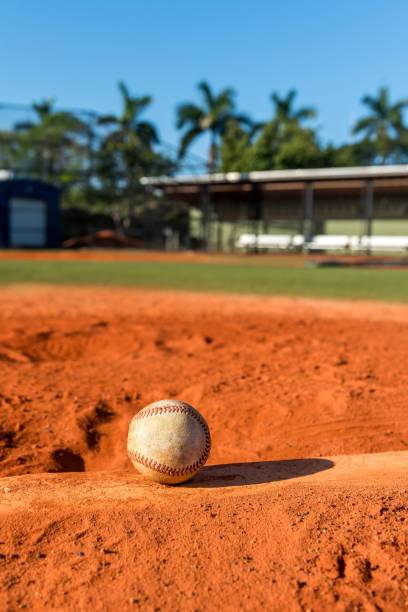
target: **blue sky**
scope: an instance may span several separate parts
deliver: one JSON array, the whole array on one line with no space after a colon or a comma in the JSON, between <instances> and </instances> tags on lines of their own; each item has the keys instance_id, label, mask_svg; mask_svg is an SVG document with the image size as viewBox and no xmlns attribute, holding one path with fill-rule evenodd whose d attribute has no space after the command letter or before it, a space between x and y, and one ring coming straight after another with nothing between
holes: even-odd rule
<instances>
[{"instance_id":1,"label":"blue sky","mask_svg":"<svg viewBox=\"0 0 408 612\"><path fill-rule=\"evenodd\" d=\"M258 120L266 120L271 114L270 92L276 90L283 94L293 87L299 91L297 104L315 106L318 111L317 125L322 141L340 143L349 137L350 127L365 112L359 101L364 93L374 94L381 85L389 86L393 100L408 97L407 50L408 1L404 0L344 0L340 2L316 0L251 0L149 0L9 0L1 5L2 31L0 41L0 101L27 103L55 95L58 106L93 108L102 112L119 112L121 105L116 83L122 78L134 94L152 94L154 102L146 116L155 122L163 139L176 145L179 135L175 127L175 108L178 103L197 99L196 83L206 78L216 90L229 86L237 90L237 106ZM203 138L192 150L205 156L206 142Z\"/></svg>"}]
</instances>

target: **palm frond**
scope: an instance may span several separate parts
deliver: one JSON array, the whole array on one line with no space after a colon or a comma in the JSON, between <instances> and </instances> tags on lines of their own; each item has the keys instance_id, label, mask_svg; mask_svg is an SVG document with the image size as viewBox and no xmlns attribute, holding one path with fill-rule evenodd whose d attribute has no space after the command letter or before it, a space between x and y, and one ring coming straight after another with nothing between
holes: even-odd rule
<instances>
[{"instance_id":1,"label":"palm frond","mask_svg":"<svg viewBox=\"0 0 408 612\"><path fill-rule=\"evenodd\" d=\"M14 130L18 132L20 132L30 130L35 127L35 124L29 121L24 121L26 122L18 122L14 124Z\"/></svg>"},{"instance_id":2,"label":"palm frond","mask_svg":"<svg viewBox=\"0 0 408 612\"><path fill-rule=\"evenodd\" d=\"M252 119L247 114L243 113L239 113L234 115L235 120L242 126L244 126L251 129L252 130L255 124L254 123Z\"/></svg>"},{"instance_id":3,"label":"palm frond","mask_svg":"<svg viewBox=\"0 0 408 612\"><path fill-rule=\"evenodd\" d=\"M258 134L261 130L263 130L266 125L266 122L254 122L251 127L249 133L249 137L250 141L254 141L253 140Z\"/></svg>"},{"instance_id":4,"label":"palm frond","mask_svg":"<svg viewBox=\"0 0 408 612\"><path fill-rule=\"evenodd\" d=\"M389 100L388 89L385 87L381 87L379 90L379 94L378 98L380 105L380 106L385 112L389 107Z\"/></svg>"},{"instance_id":5,"label":"palm frond","mask_svg":"<svg viewBox=\"0 0 408 612\"><path fill-rule=\"evenodd\" d=\"M280 104L281 100L279 95L278 92L275 91L270 94L270 96L271 102L277 106Z\"/></svg>"},{"instance_id":6,"label":"palm frond","mask_svg":"<svg viewBox=\"0 0 408 612\"><path fill-rule=\"evenodd\" d=\"M234 89L230 88L225 88L227 89L222 90L216 98L217 102L222 103L228 105L232 108L235 104L234 99L236 95L236 93Z\"/></svg>"},{"instance_id":7,"label":"palm frond","mask_svg":"<svg viewBox=\"0 0 408 612\"><path fill-rule=\"evenodd\" d=\"M103 146L106 145L119 144L123 141L126 136L126 131L122 129L118 129L109 133L103 140Z\"/></svg>"},{"instance_id":8,"label":"palm frond","mask_svg":"<svg viewBox=\"0 0 408 612\"><path fill-rule=\"evenodd\" d=\"M394 110L398 112L400 112L406 108L408 107L408 99L404 99L393 105L392 110Z\"/></svg>"},{"instance_id":9,"label":"palm frond","mask_svg":"<svg viewBox=\"0 0 408 612\"><path fill-rule=\"evenodd\" d=\"M202 134L202 130L197 127L192 129L185 133L181 140L178 155L178 159L181 159L185 154L187 150L190 145L196 138Z\"/></svg>"},{"instance_id":10,"label":"palm frond","mask_svg":"<svg viewBox=\"0 0 408 612\"><path fill-rule=\"evenodd\" d=\"M197 86L198 88L201 92L203 96L204 101L206 105L209 109L213 106L214 101L214 97L212 93L211 88L208 82L204 80L199 82Z\"/></svg>"},{"instance_id":11,"label":"palm frond","mask_svg":"<svg viewBox=\"0 0 408 612\"><path fill-rule=\"evenodd\" d=\"M381 106L378 99L373 97L369 95L367 95L362 98L362 103L370 108L373 112L377 113L381 112Z\"/></svg>"},{"instance_id":12,"label":"palm frond","mask_svg":"<svg viewBox=\"0 0 408 612\"><path fill-rule=\"evenodd\" d=\"M273 92L271 95L271 100L275 107L275 115L283 121L288 120L291 114L291 107L292 101L296 94L296 90L290 90L286 96L287 97L281 97L278 92Z\"/></svg>"},{"instance_id":13,"label":"palm frond","mask_svg":"<svg viewBox=\"0 0 408 612\"><path fill-rule=\"evenodd\" d=\"M32 104L33 109L37 114L40 118L42 118L47 115L50 115L52 111L52 108L55 102L55 98L53 97L49 97L51 98L46 99L41 102L35 103Z\"/></svg>"},{"instance_id":14,"label":"palm frond","mask_svg":"<svg viewBox=\"0 0 408 612\"><path fill-rule=\"evenodd\" d=\"M118 83L118 87L122 96L124 103L130 98L130 94L129 90L124 81L119 81Z\"/></svg>"},{"instance_id":15,"label":"palm frond","mask_svg":"<svg viewBox=\"0 0 408 612\"><path fill-rule=\"evenodd\" d=\"M231 112L227 113L221 113L216 116L213 121L212 126L212 130L217 134L221 136L226 132L228 125L230 121L234 121L240 125L252 129L252 122L250 118L246 115L242 114L236 115Z\"/></svg>"},{"instance_id":16,"label":"palm frond","mask_svg":"<svg viewBox=\"0 0 408 612\"><path fill-rule=\"evenodd\" d=\"M209 109L209 113L212 117L216 117L222 114L228 113L231 114L234 108L235 104L231 96L231 92L226 90L220 94L215 100L213 106Z\"/></svg>"},{"instance_id":17,"label":"palm frond","mask_svg":"<svg viewBox=\"0 0 408 612\"><path fill-rule=\"evenodd\" d=\"M376 119L370 116L368 116L357 121L352 130L352 134L357 134L363 131L365 131L372 132L375 128L376 123Z\"/></svg>"},{"instance_id":18,"label":"palm frond","mask_svg":"<svg viewBox=\"0 0 408 612\"><path fill-rule=\"evenodd\" d=\"M118 122L118 118L113 115L103 115L105 116L100 116L97 120L98 125L106 125L117 124Z\"/></svg>"},{"instance_id":19,"label":"palm frond","mask_svg":"<svg viewBox=\"0 0 408 612\"><path fill-rule=\"evenodd\" d=\"M137 126L137 134L145 145L150 147L154 143L158 144L159 140L157 131L153 125L149 122L139 122Z\"/></svg>"},{"instance_id":20,"label":"palm frond","mask_svg":"<svg viewBox=\"0 0 408 612\"><path fill-rule=\"evenodd\" d=\"M297 90L295 89L290 89L287 94L285 99L284 100L286 104L288 109L292 108L293 103L297 95Z\"/></svg>"},{"instance_id":21,"label":"palm frond","mask_svg":"<svg viewBox=\"0 0 408 612\"><path fill-rule=\"evenodd\" d=\"M316 110L312 107L303 107L297 111L294 115L294 119L298 121L299 121L316 118L317 114Z\"/></svg>"},{"instance_id":22,"label":"palm frond","mask_svg":"<svg viewBox=\"0 0 408 612\"><path fill-rule=\"evenodd\" d=\"M134 97L129 99L127 107L127 112L126 119L132 123L136 120L152 102L152 96L147 96Z\"/></svg>"},{"instance_id":23,"label":"palm frond","mask_svg":"<svg viewBox=\"0 0 408 612\"><path fill-rule=\"evenodd\" d=\"M305 120L315 118L317 114L315 109L312 107L302 107L297 110L294 110L293 106L297 93L297 89L290 89L285 96L280 96L278 92L273 92L270 97L275 109L275 115L282 123L291 122L299 123Z\"/></svg>"},{"instance_id":24,"label":"palm frond","mask_svg":"<svg viewBox=\"0 0 408 612\"><path fill-rule=\"evenodd\" d=\"M193 104L186 103L179 106L176 111L177 115L177 128L181 128L188 124L198 124L204 113L199 107Z\"/></svg>"}]
</instances>

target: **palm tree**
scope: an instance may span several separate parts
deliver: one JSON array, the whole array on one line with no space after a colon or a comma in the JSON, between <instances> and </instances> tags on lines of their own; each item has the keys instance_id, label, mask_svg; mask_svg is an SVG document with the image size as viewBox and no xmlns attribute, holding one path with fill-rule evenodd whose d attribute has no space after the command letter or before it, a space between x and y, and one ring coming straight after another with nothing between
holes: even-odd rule
<instances>
[{"instance_id":1,"label":"palm tree","mask_svg":"<svg viewBox=\"0 0 408 612\"><path fill-rule=\"evenodd\" d=\"M275 117L282 125L287 123L298 124L302 123L304 120L311 119L316 117L316 110L311 107L303 107L297 110L293 108L294 101L297 95L297 91L291 88L285 96L281 97L277 92L273 92L270 97L274 107L275 113Z\"/></svg>"},{"instance_id":2,"label":"palm tree","mask_svg":"<svg viewBox=\"0 0 408 612\"><path fill-rule=\"evenodd\" d=\"M404 124L402 110L408 106L408 100L403 100L391 105L388 89L385 87L380 87L377 97L369 96L364 96L361 101L370 109L371 113L357 122L352 131L353 134L357 134L362 133L365 139L374 145L383 165L393 154L397 154L402 145L402 138L406 138L407 130Z\"/></svg>"},{"instance_id":3,"label":"palm tree","mask_svg":"<svg viewBox=\"0 0 408 612\"><path fill-rule=\"evenodd\" d=\"M292 88L285 96L281 96L276 92L272 92L270 97L274 107L274 115L270 121L257 124L255 129L261 132L252 148L252 162L255 170L269 170L275 168L289 167L293 163L297 166L304 163L308 165L312 162L309 153L305 156L300 155L302 148L302 143L307 144L307 149L316 150L315 135L313 130L302 128L301 123L316 116L315 108L308 107L294 108L294 102L298 92ZM290 156L285 154L290 150Z\"/></svg>"},{"instance_id":4,"label":"palm tree","mask_svg":"<svg viewBox=\"0 0 408 612\"><path fill-rule=\"evenodd\" d=\"M234 119L241 124L251 125L249 118L244 115L239 115L235 113L234 90L227 88L215 95L207 81L202 81L197 85L202 97L202 106L191 103L182 104L177 109L177 128L180 129L186 128L181 140L179 151L179 159L181 159L193 141L204 133L209 131L210 137L210 145L208 155L208 169L210 173L214 172L216 168L217 155L219 142L220 137L225 133L229 120Z\"/></svg>"},{"instance_id":5,"label":"palm tree","mask_svg":"<svg viewBox=\"0 0 408 612\"><path fill-rule=\"evenodd\" d=\"M157 132L153 124L147 121L140 120L140 117L152 102L152 97L147 95L143 96L132 96L124 82L119 82L118 86L122 97L122 104L123 106L121 115L117 117L113 115L105 115L99 118L98 123L101 125L109 125L115 127L105 139L105 143L112 143L126 149L139 150L152 147L152 145L159 142Z\"/></svg>"},{"instance_id":6,"label":"palm tree","mask_svg":"<svg viewBox=\"0 0 408 612\"><path fill-rule=\"evenodd\" d=\"M38 103L33 103L32 108L36 115L36 121L28 121L16 123L14 127L17 137L19 158L30 174L47 181L53 182L61 185L68 182L72 182L77 176L79 168L83 162L84 146L80 139L87 133L87 125L71 112L54 110L54 99L50 98Z\"/></svg>"},{"instance_id":7,"label":"palm tree","mask_svg":"<svg viewBox=\"0 0 408 612\"><path fill-rule=\"evenodd\" d=\"M153 151L153 145L159 142L157 131L152 123L141 119L141 116L151 104L152 100L151 96L132 96L124 82L119 82L118 86L122 97L122 111L119 116L107 115L100 117L98 121L99 125L111 128L101 142L98 167L100 180L104 183L118 187L123 185L122 193L126 196L128 207L128 215L124 225L130 225L134 212L137 196L141 191L140 178L145 172L149 172L151 167L155 162L156 155Z\"/></svg>"}]
</instances>

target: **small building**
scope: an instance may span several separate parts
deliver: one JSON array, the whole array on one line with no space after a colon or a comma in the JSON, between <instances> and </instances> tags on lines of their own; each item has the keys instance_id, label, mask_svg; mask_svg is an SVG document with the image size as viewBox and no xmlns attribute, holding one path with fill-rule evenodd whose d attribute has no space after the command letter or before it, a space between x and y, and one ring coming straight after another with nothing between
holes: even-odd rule
<instances>
[{"instance_id":1,"label":"small building","mask_svg":"<svg viewBox=\"0 0 408 612\"><path fill-rule=\"evenodd\" d=\"M408 165L308 169L268 171L243 174L233 172L224 174L216 173L211 175L164 177L146 177L141 181L146 187L161 191L167 198L183 202L200 215L200 236L202 247L233 250L239 235L245 232L268 234L302 234L307 242L316 234L344 234L361 236L382 235L408 235Z\"/></svg>"},{"instance_id":2,"label":"small building","mask_svg":"<svg viewBox=\"0 0 408 612\"><path fill-rule=\"evenodd\" d=\"M14 178L11 172L5 171L0 171L0 247L21 248L29 247L36 248L60 248L60 191L55 187L44 182L30 179Z\"/></svg>"}]
</instances>

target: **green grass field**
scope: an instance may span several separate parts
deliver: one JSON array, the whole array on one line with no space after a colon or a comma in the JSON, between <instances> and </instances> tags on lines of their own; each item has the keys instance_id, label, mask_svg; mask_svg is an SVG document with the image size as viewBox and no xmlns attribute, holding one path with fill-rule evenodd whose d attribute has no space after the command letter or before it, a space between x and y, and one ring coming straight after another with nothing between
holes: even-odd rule
<instances>
[{"instance_id":1,"label":"green grass field","mask_svg":"<svg viewBox=\"0 0 408 612\"><path fill-rule=\"evenodd\" d=\"M234 265L223 264L104 261L52 261L4 260L0 263L0 284L5 285L21 283L67 284L142 287L147 288L283 296L281 295L348 299L352 298L387 301L408 302L408 271L402 270L357 269L345 268L301 268Z\"/></svg>"}]
</instances>

